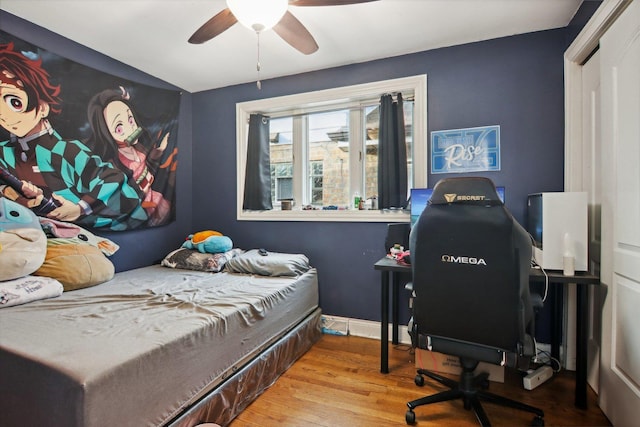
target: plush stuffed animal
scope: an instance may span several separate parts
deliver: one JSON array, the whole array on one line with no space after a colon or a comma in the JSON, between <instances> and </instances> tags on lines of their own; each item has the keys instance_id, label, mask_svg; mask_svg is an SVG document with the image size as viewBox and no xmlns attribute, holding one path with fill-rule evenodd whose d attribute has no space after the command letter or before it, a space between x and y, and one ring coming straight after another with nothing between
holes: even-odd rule
<instances>
[{"instance_id":1,"label":"plush stuffed animal","mask_svg":"<svg viewBox=\"0 0 640 427\"><path fill-rule=\"evenodd\" d=\"M31 274L39 268L44 261L47 250L47 239L35 214L30 210L6 198L0 197L0 281L13 280Z\"/></svg>"},{"instance_id":2,"label":"plush stuffed animal","mask_svg":"<svg viewBox=\"0 0 640 427\"><path fill-rule=\"evenodd\" d=\"M202 253L213 253L211 254L227 252L232 249L233 245L232 240L228 237L223 235L219 232L211 230L206 230L188 236L187 240L181 245L184 248L197 250Z\"/></svg>"}]
</instances>

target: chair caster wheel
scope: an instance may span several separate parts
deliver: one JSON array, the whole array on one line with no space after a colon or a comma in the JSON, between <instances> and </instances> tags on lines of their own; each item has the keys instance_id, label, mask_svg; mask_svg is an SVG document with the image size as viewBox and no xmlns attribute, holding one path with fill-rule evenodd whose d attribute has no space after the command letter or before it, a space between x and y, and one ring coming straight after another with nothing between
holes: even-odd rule
<instances>
[{"instance_id":1,"label":"chair caster wheel","mask_svg":"<svg viewBox=\"0 0 640 427\"><path fill-rule=\"evenodd\" d=\"M424 386L424 377L421 375L419 374L415 376L414 381L415 384L420 387Z\"/></svg>"},{"instance_id":2,"label":"chair caster wheel","mask_svg":"<svg viewBox=\"0 0 640 427\"><path fill-rule=\"evenodd\" d=\"M406 424L411 425L415 424L416 417L414 412L410 409L409 411L408 409L405 415Z\"/></svg>"},{"instance_id":3,"label":"chair caster wheel","mask_svg":"<svg viewBox=\"0 0 640 427\"><path fill-rule=\"evenodd\" d=\"M533 419L531 426L538 427L543 427L545 424L543 417L537 416Z\"/></svg>"}]
</instances>

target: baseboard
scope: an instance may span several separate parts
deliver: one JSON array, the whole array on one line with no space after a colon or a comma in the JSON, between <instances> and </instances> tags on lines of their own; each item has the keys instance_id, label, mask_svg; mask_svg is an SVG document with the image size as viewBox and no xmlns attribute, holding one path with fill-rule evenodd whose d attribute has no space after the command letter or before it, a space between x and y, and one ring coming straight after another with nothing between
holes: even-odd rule
<instances>
[{"instance_id":1,"label":"baseboard","mask_svg":"<svg viewBox=\"0 0 640 427\"><path fill-rule=\"evenodd\" d=\"M381 322L336 316L322 315L323 332L328 334L341 335L350 335L381 340ZM412 344L408 333L406 325L399 325L398 331L399 337L399 342L403 344ZM389 341L391 341L392 335L392 326L389 324Z\"/></svg>"},{"instance_id":2,"label":"baseboard","mask_svg":"<svg viewBox=\"0 0 640 427\"><path fill-rule=\"evenodd\" d=\"M336 335L350 335L380 340L381 338L381 326L380 322L338 316L322 315L322 325L324 333ZM546 343L537 343L538 354L542 353L539 357L541 363L546 363L550 357L544 355L550 355L551 349L551 345ZM399 343L411 345L411 340L406 325L399 325ZM389 324L389 341L391 341L392 335L392 326Z\"/></svg>"}]
</instances>

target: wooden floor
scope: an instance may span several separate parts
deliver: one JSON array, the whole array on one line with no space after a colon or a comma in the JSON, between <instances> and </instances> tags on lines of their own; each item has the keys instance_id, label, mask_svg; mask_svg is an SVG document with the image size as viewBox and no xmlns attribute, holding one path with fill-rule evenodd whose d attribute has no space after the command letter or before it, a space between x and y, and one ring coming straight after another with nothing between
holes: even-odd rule
<instances>
[{"instance_id":1,"label":"wooden floor","mask_svg":"<svg viewBox=\"0 0 640 427\"><path fill-rule=\"evenodd\" d=\"M360 337L323 335L320 341L300 359L266 391L230 424L231 427L256 426L266 427L271 426L329 426L333 427L378 426L405 426L406 402L445 389L426 377L424 388L414 385L414 357L408 346L390 346L390 374L380 374L379 341ZM507 370L505 384L492 382L489 391L518 400L545 410L545 426L607 426L611 425L597 405L595 392L588 388L588 410L580 410L574 407L574 372L563 371L536 389L527 392L522 386L522 379L516 371ZM464 410L461 400L416 408L416 426L478 426L474 413ZM529 425L534 417L529 414L484 402L485 411L494 426Z\"/></svg>"}]
</instances>

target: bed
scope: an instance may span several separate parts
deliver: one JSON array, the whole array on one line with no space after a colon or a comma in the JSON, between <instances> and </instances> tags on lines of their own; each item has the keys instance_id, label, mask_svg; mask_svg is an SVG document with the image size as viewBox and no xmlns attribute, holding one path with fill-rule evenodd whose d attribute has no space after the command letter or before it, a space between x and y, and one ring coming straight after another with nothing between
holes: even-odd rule
<instances>
[{"instance_id":1,"label":"bed","mask_svg":"<svg viewBox=\"0 0 640 427\"><path fill-rule=\"evenodd\" d=\"M114 279L96 286L64 293L60 296L0 310L0 426L172 426L189 427L206 422L226 425L319 339L321 333L317 273L313 267L296 275L274 276L223 271L214 273L169 268L155 265L115 274Z\"/></svg>"}]
</instances>

